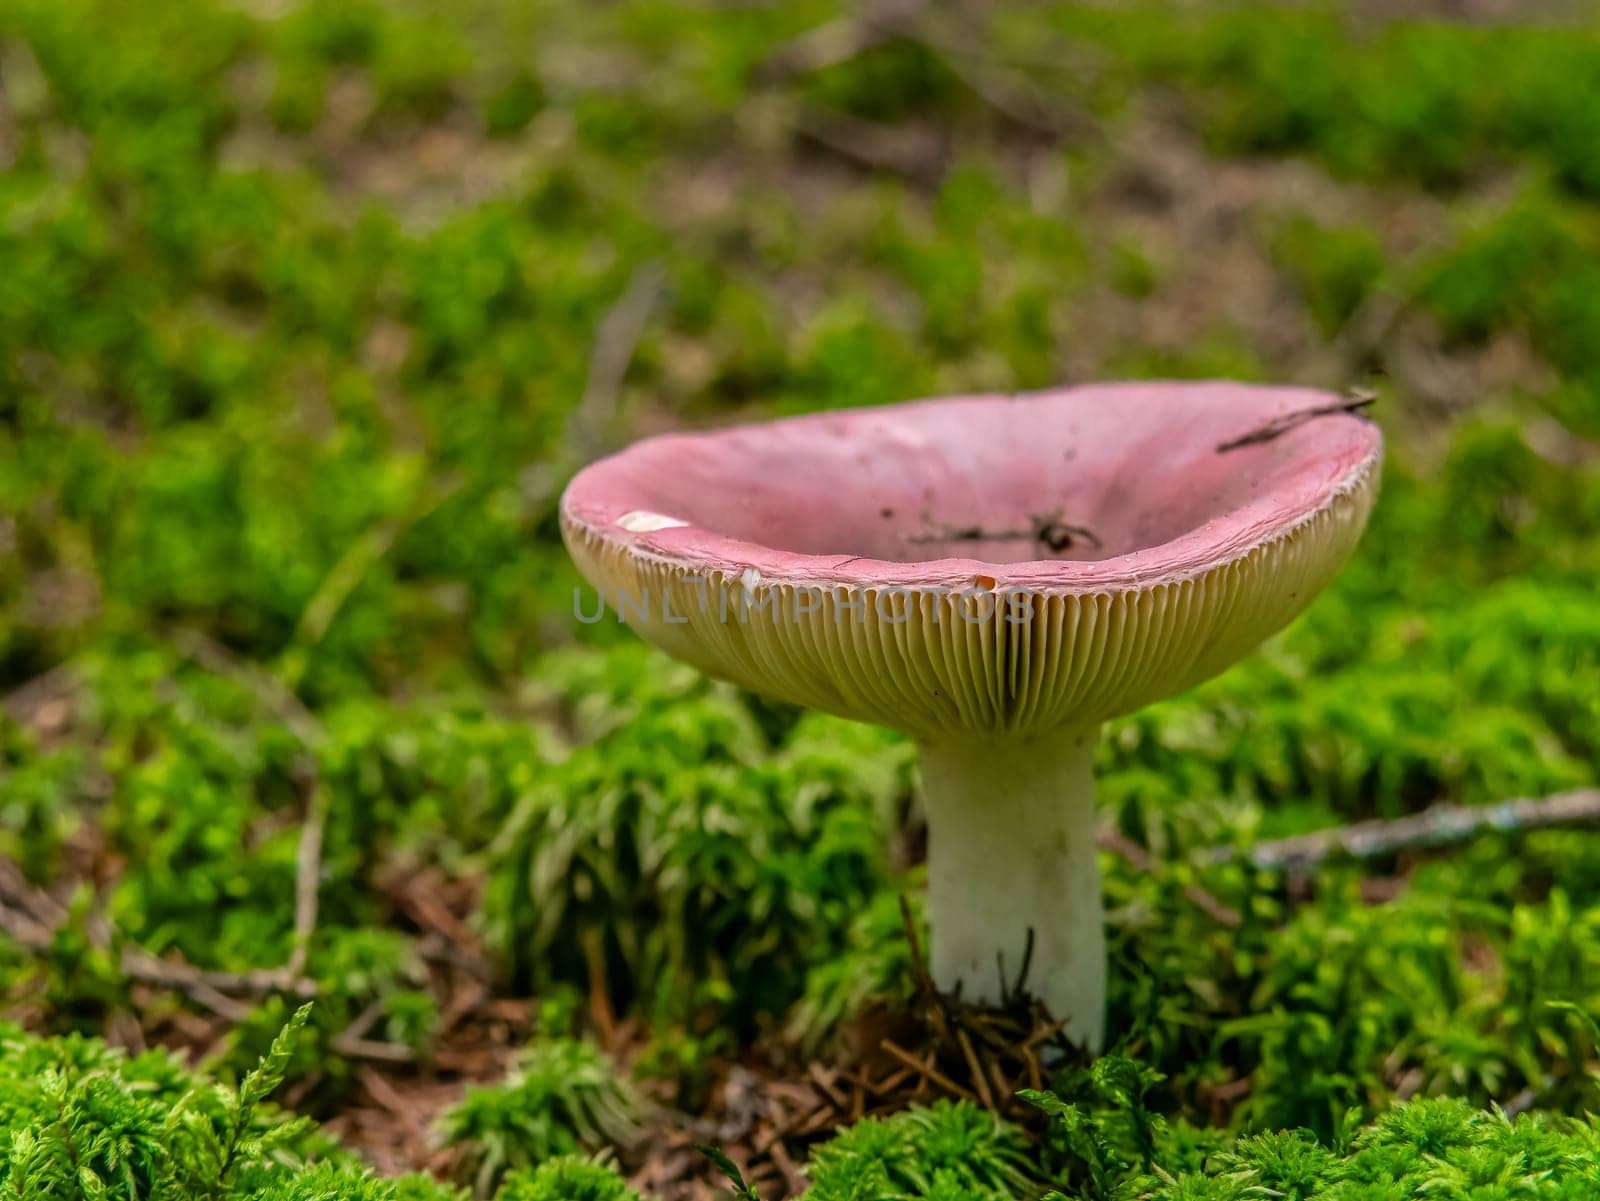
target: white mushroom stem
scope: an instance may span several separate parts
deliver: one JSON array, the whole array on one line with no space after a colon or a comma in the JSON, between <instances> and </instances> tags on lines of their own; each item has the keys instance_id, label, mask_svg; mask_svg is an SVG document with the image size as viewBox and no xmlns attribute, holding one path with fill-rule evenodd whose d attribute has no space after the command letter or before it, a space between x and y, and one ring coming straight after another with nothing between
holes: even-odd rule
<instances>
[{"instance_id":1,"label":"white mushroom stem","mask_svg":"<svg viewBox=\"0 0 1600 1201\"><path fill-rule=\"evenodd\" d=\"M1098 729L1037 737L921 742L920 759L928 826L928 914L931 930L931 969L936 986L974 1001L999 1002L1004 988L1015 988L1032 928L1032 953L1024 986L1065 1023L1067 1036L1098 1051L1103 1044L1106 970L1101 881L1097 854L1092 762Z\"/></svg>"}]
</instances>

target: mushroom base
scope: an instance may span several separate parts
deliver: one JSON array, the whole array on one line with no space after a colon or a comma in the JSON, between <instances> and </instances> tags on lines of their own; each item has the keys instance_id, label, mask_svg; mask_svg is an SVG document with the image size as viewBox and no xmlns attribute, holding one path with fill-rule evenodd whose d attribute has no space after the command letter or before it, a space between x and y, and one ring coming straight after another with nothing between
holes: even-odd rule
<instances>
[{"instance_id":1,"label":"mushroom base","mask_svg":"<svg viewBox=\"0 0 1600 1201\"><path fill-rule=\"evenodd\" d=\"M919 744L922 783L929 826L928 913L931 930L931 970L937 987L975 1001L996 1004L1017 987L1032 929L1033 944L1023 988L1043 1001L1055 1018L1066 1022L1066 1035L1098 1052L1104 1037L1106 956L1092 771L1097 729L1037 737Z\"/></svg>"}]
</instances>

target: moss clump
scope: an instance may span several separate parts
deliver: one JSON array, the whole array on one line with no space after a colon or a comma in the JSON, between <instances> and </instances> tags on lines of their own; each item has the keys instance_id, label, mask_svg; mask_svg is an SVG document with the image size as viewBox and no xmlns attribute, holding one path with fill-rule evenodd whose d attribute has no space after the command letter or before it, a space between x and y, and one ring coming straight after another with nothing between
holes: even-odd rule
<instances>
[{"instance_id":1,"label":"moss clump","mask_svg":"<svg viewBox=\"0 0 1600 1201\"><path fill-rule=\"evenodd\" d=\"M0 1032L0 1186L6 1197L38 1201L311 1201L452 1201L455 1192L420 1176L384 1181L317 1132L306 1119L292 1118L264 1102L282 1079L308 1012L302 1009L278 1035L264 1059L233 1088L192 1078L168 1054L152 1053L131 1058L85 1038L33 1039L10 1027Z\"/></svg>"},{"instance_id":2,"label":"moss clump","mask_svg":"<svg viewBox=\"0 0 1600 1201\"><path fill-rule=\"evenodd\" d=\"M640 1101L606 1056L590 1043L575 1039L541 1039L526 1047L514 1072L499 1085L469 1087L464 1097L445 1113L441 1123L445 1141L466 1148L466 1167L480 1196L490 1194L505 1173L530 1169L557 1159L565 1165L552 1179L580 1178L597 1170L564 1159L585 1148L592 1152L629 1140L641 1113ZM523 1195L507 1185L511 1196Z\"/></svg>"}]
</instances>

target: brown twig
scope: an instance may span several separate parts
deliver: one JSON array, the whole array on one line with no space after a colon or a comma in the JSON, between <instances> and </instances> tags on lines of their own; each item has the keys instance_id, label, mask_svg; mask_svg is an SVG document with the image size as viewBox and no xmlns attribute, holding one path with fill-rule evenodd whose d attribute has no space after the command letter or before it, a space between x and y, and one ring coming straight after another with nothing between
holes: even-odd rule
<instances>
[{"instance_id":1,"label":"brown twig","mask_svg":"<svg viewBox=\"0 0 1600 1201\"><path fill-rule=\"evenodd\" d=\"M304 997L316 991L309 981L284 981L278 972L232 973L200 969L184 962L161 958L131 944L122 946L117 966L128 981L184 993L202 1007L230 1021L238 1022L248 1016L251 1008L228 994L258 995L278 991ZM63 904L29 883L14 860L0 856L0 927L20 945L37 954L47 954L54 943L56 931L68 923L71 915ZM86 932L93 945L104 950L116 944L117 936L110 922L101 915L92 915L87 919Z\"/></svg>"},{"instance_id":2,"label":"brown twig","mask_svg":"<svg viewBox=\"0 0 1600 1201\"><path fill-rule=\"evenodd\" d=\"M897 898L904 931L906 935L911 957L914 982L925 995L935 995L936 991L934 987L923 956L915 923L907 897L903 892Z\"/></svg>"},{"instance_id":3,"label":"brown twig","mask_svg":"<svg viewBox=\"0 0 1600 1201\"><path fill-rule=\"evenodd\" d=\"M1039 137L1057 138L1069 133L1099 133L1099 123L1083 110L1063 108L1059 97L1034 88L1012 67L986 51L983 30L968 27L938 30L939 20L929 21L927 0L881 0L856 12L818 25L781 46L758 68L757 78L768 83L785 83L792 79L846 63L896 38L914 43L942 62L978 100L1006 123Z\"/></svg>"},{"instance_id":4,"label":"brown twig","mask_svg":"<svg viewBox=\"0 0 1600 1201\"><path fill-rule=\"evenodd\" d=\"M980 542L1031 541L1040 543L1055 554L1068 549L1081 539L1098 549L1103 545L1093 530L1061 521L1059 512L1033 516L1029 528L1002 530L988 530L980 525L959 526L946 523L931 533L909 534L902 536L906 542L914 544L931 544L966 541ZM922 520L930 524L937 524L924 512Z\"/></svg>"},{"instance_id":5,"label":"brown twig","mask_svg":"<svg viewBox=\"0 0 1600 1201\"><path fill-rule=\"evenodd\" d=\"M320 776L315 774L306 784L307 803L297 846L293 939L290 954L282 969L284 976L291 979L300 977L304 973L318 918L321 857L328 807L328 791Z\"/></svg>"},{"instance_id":6,"label":"brown twig","mask_svg":"<svg viewBox=\"0 0 1600 1201\"><path fill-rule=\"evenodd\" d=\"M783 44L757 68L756 77L765 83L780 83L848 62L899 34L926 5L927 0L891 0L866 6L864 11L850 13L814 27Z\"/></svg>"},{"instance_id":7,"label":"brown twig","mask_svg":"<svg viewBox=\"0 0 1600 1201\"><path fill-rule=\"evenodd\" d=\"M1344 414L1358 415L1377 402L1376 394L1353 389L1348 398L1342 401L1315 406L1280 416L1239 437L1219 444L1216 448L1217 453L1224 453L1249 446L1269 442L1314 419L1325 416Z\"/></svg>"},{"instance_id":8,"label":"brown twig","mask_svg":"<svg viewBox=\"0 0 1600 1201\"><path fill-rule=\"evenodd\" d=\"M635 268L619 298L606 312L597 325L583 394L568 420L566 436L571 455L581 464L594 459L605 449L605 434L615 415L624 379L641 339L665 292L666 277L661 263L649 259Z\"/></svg>"},{"instance_id":9,"label":"brown twig","mask_svg":"<svg viewBox=\"0 0 1600 1201\"><path fill-rule=\"evenodd\" d=\"M774 1162L783 1176L790 1195L797 1198L807 1190L808 1182L803 1170L786 1151L781 1141L775 1141L772 1145L770 1153Z\"/></svg>"},{"instance_id":10,"label":"brown twig","mask_svg":"<svg viewBox=\"0 0 1600 1201\"><path fill-rule=\"evenodd\" d=\"M292 691L280 679L238 656L203 631L193 627L181 627L171 634L170 643L181 655L215 674L230 678L250 692L261 706L273 714L295 737L302 745L315 745L323 736L321 724Z\"/></svg>"},{"instance_id":11,"label":"brown twig","mask_svg":"<svg viewBox=\"0 0 1600 1201\"><path fill-rule=\"evenodd\" d=\"M1036 933L1033 925L1026 927L1023 953L1015 981L1009 983L1006 977L1003 952L996 951L996 961L1002 1007L1025 1006L1027 997L1026 984L1036 947Z\"/></svg>"},{"instance_id":12,"label":"brown twig","mask_svg":"<svg viewBox=\"0 0 1600 1201\"><path fill-rule=\"evenodd\" d=\"M32 952L39 953L47 951L52 946L54 931L24 911L0 900L0 928L17 943Z\"/></svg>"},{"instance_id":13,"label":"brown twig","mask_svg":"<svg viewBox=\"0 0 1600 1201\"><path fill-rule=\"evenodd\" d=\"M976 1103L977 1098L971 1090L965 1088L940 1071L931 1063L919 1059L890 1039L886 1038L880 1042L881 1049L922 1077L936 1085L948 1093Z\"/></svg>"},{"instance_id":14,"label":"brown twig","mask_svg":"<svg viewBox=\"0 0 1600 1201\"><path fill-rule=\"evenodd\" d=\"M287 648L279 658L279 672L290 691L300 682L311 653L322 640L340 611L373 567L387 555L403 533L437 510L464 486L466 478L457 476L433 481L406 511L387 515L376 522L350 544L328 571L305 607Z\"/></svg>"},{"instance_id":15,"label":"brown twig","mask_svg":"<svg viewBox=\"0 0 1600 1201\"><path fill-rule=\"evenodd\" d=\"M829 1071L819 1063L813 1062L807 1065L807 1075L816 1088L836 1109L843 1110L846 1106L846 1102L842 1096L835 1091L834 1082Z\"/></svg>"},{"instance_id":16,"label":"brown twig","mask_svg":"<svg viewBox=\"0 0 1600 1201\"><path fill-rule=\"evenodd\" d=\"M1037 1090L1043 1089L1043 1076L1038 1059L1032 1047L1025 1044L1019 1049L1024 1060L1030 1088Z\"/></svg>"},{"instance_id":17,"label":"brown twig","mask_svg":"<svg viewBox=\"0 0 1600 1201\"><path fill-rule=\"evenodd\" d=\"M383 1014L384 1010L382 999L373 999L350 1024L329 1040L329 1048L345 1058L371 1060L393 1063L409 1063L415 1060L415 1053L406 1045L367 1038L366 1034Z\"/></svg>"},{"instance_id":18,"label":"brown twig","mask_svg":"<svg viewBox=\"0 0 1600 1201\"><path fill-rule=\"evenodd\" d=\"M19 685L0 698L0 710L13 719L20 722L26 720L36 708L40 700L70 689L74 679L74 671L70 663L61 663Z\"/></svg>"},{"instance_id":19,"label":"brown twig","mask_svg":"<svg viewBox=\"0 0 1600 1201\"><path fill-rule=\"evenodd\" d=\"M617 1020L611 1001L605 966L605 957L600 929L590 927L581 938L582 950L586 965L589 985L588 993L589 1013L596 1032L597 1040L602 1048L610 1049L615 1046Z\"/></svg>"},{"instance_id":20,"label":"brown twig","mask_svg":"<svg viewBox=\"0 0 1600 1201\"><path fill-rule=\"evenodd\" d=\"M984 50L981 31L955 31L953 36L938 36L919 26L908 26L902 33L940 59L983 105L1005 122L1026 133L1051 140L1073 135L1084 137L1103 135L1099 121L1083 109L1064 106L1059 92L1047 93L1030 85L1026 78Z\"/></svg>"},{"instance_id":21,"label":"brown twig","mask_svg":"<svg viewBox=\"0 0 1600 1201\"><path fill-rule=\"evenodd\" d=\"M1391 336L1412 303L1412 297L1392 290L1376 287L1358 306L1328 347L1328 353L1339 366L1345 378L1358 371L1369 357L1374 355Z\"/></svg>"},{"instance_id":22,"label":"brown twig","mask_svg":"<svg viewBox=\"0 0 1600 1201\"><path fill-rule=\"evenodd\" d=\"M636 267L621 295L597 322L584 390L568 417L557 453L530 467L520 477L521 489L530 504L538 508L552 504L570 474L608 449L608 429L617 410L621 389L642 337L666 292L666 275L659 261L649 260Z\"/></svg>"},{"instance_id":23,"label":"brown twig","mask_svg":"<svg viewBox=\"0 0 1600 1201\"><path fill-rule=\"evenodd\" d=\"M984 1107L994 1113L999 1112L984 1071L978 1059L971 1042L965 1030L957 1030L957 1039L972 1078L974 1086Z\"/></svg>"},{"instance_id":24,"label":"brown twig","mask_svg":"<svg viewBox=\"0 0 1600 1201\"><path fill-rule=\"evenodd\" d=\"M793 122L793 129L801 138L839 158L870 172L895 175L922 186L933 186L944 171L944 154L927 141L922 147L912 146L893 128L844 113L810 108L798 113Z\"/></svg>"},{"instance_id":25,"label":"brown twig","mask_svg":"<svg viewBox=\"0 0 1600 1201\"><path fill-rule=\"evenodd\" d=\"M1163 864L1144 848L1114 829L1102 829L1098 836L1098 846L1122 859L1137 870L1153 875L1158 874L1163 870ZM1183 885L1183 893L1192 902L1221 924L1230 928L1238 928L1242 920L1238 911L1220 901L1196 882Z\"/></svg>"},{"instance_id":26,"label":"brown twig","mask_svg":"<svg viewBox=\"0 0 1600 1201\"><path fill-rule=\"evenodd\" d=\"M250 692L261 705L279 719L302 747L293 768L306 802L297 847L293 939L288 960L276 972L280 987L302 979L318 919L321 858L329 801L328 793L319 771L316 753L326 737L322 725L283 681L245 661L200 630L185 627L173 636L173 644L183 655L216 674L230 678Z\"/></svg>"},{"instance_id":27,"label":"brown twig","mask_svg":"<svg viewBox=\"0 0 1600 1201\"><path fill-rule=\"evenodd\" d=\"M408 1064L415 1061L416 1056L410 1047L398 1043L360 1038L350 1038L336 1035L328 1044L330 1049L346 1059L374 1061L397 1064Z\"/></svg>"},{"instance_id":28,"label":"brown twig","mask_svg":"<svg viewBox=\"0 0 1600 1201\"><path fill-rule=\"evenodd\" d=\"M955 1026L954 1018L946 998L936 987L925 960L907 897L903 892L898 898L899 907L912 961L913 980L926 1005L930 1019L942 1036Z\"/></svg>"},{"instance_id":29,"label":"brown twig","mask_svg":"<svg viewBox=\"0 0 1600 1201\"><path fill-rule=\"evenodd\" d=\"M1517 832L1560 826L1600 822L1600 789L1583 789L1540 798L1517 798L1483 806L1440 804L1401 819L1379 819L1258 844L1250 848L1216 847L1203 851L1196 857L1203 863L1218 864L1241 858L1258 868L1304 870L1334 857L1369 859L1413 850L1432 849L1459 843L1486 831Z\"/></svg>"}]
</instances>

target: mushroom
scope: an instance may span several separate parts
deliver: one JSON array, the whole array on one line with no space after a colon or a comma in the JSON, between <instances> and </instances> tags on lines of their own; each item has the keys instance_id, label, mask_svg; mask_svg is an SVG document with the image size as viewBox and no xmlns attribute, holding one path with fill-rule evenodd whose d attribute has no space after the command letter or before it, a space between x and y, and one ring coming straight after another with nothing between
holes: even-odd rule
<instances>
[{"instance_id":1,"label":"mushroom","mask_svg":"<svg viewBox=\"0 0 1600 1201\"><path fill-rule=\"evenodd\" d=\"M1003 999L1029 960L1027 986L1081 1043L1098 1050L1104 1034L1105 952L1091 763L1101 723L1209 679L1289 622L1332 577L1357 542L1376 494L1383 441L1375 425L1352 411L1362 404L1303 389L1206 382L1093 385L1031 394L948 398L647 439L578 473L562 497L561 528L574 560L619 616L667 653L758 693L905 732L917 742L929 835L927 896L935 984L979 1002Z\"/></svg>"}]
</instances>

